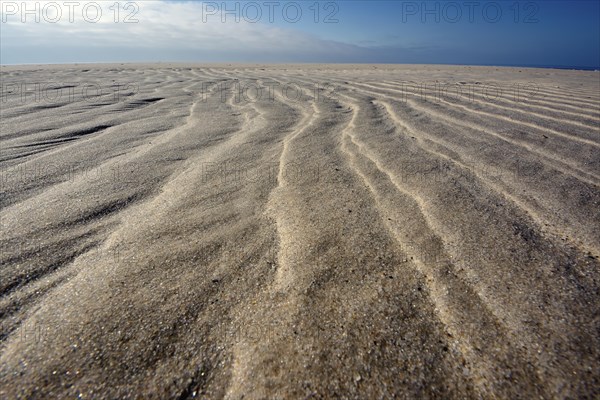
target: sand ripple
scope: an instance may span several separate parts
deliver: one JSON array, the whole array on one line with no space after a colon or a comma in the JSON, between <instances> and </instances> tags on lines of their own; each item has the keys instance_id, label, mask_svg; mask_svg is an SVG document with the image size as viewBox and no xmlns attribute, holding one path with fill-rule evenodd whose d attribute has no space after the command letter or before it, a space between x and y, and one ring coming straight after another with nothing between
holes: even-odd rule
<instances>
[{"instance_id":1,"label":"sand ripple","mask_svg":"<svg viewBox=\"0 0 600 400\"><path fill-rule=\"evenodd\" d=\"M1 111L0 394L0 398L176 398L280 399L287 398L592 398L600 395L600 99L599 72L472 67L410 66L365 66L133 65L2 67L3 94Z\"/></svg>"}]
</instances>

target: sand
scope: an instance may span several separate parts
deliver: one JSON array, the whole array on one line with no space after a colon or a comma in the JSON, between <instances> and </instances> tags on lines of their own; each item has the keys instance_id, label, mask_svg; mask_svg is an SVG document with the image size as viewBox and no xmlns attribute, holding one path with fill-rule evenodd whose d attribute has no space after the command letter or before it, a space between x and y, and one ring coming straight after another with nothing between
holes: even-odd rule
<instances>
[{"instance_id":1,"label":"sand","mask_svg":"<svg viewBox=\"0 0 600 400\"><path fill-rule=\"evenodd\" d=\"M541 69L408 65L191 65L137 64L2 67L1 139L0 398L5 399L210 399L565 398L600 397L600 72Z\"/></svg>"}]
</instances>

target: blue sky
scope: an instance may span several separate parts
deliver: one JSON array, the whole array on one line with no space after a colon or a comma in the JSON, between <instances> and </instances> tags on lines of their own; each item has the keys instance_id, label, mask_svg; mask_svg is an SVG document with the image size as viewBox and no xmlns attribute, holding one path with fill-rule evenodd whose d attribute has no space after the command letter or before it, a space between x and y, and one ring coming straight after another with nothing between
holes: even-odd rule
<instances>
[{"instance_id":1,"label":"blue sky","mask_svg":"<svg viewBox=\"0 0 600 400\"><path fill-rule=\"evenodd\" d=\"M0 0L2 15L0 38L0 63L5 64L37 63L159 61L238 62L327 62L388 63L425 63L538 66L572 66L598 68L600 64L600 0L569 1L359 1L355 0L321 1L229 1L225 2L159 1L119 2L121 8L114 8L115 1L79 1L79 6L70 9L63 1L29 1L25 11L21 1Z\"/></svg>"}]
</instances>

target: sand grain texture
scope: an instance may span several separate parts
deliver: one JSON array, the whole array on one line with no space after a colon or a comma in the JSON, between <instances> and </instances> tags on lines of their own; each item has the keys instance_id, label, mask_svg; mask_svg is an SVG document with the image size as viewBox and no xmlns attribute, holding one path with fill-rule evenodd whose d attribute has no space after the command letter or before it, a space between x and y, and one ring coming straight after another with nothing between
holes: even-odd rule
<instances>
[{"instance_id":1,"label":"sand grain texture","mask_svg":"<svg viewBox=\"0 0 600 400\"><path fill-rule=\"evenodd\" d=\"M600 386L600 73L592 72L480 67L356 65L126 65L1 67L3 85L23 83L32 91L24 100L13 92L3 96L0 125L2 185L0 247L0 398L164 399L499 398L599 398ZM74 98L35 98L35 82L76 89ZM104 93L83 100L80 89L87 84L97 84ZM451 83L454 91L437 96L435 84ZM460 87L474 89L472 95L457 94ZM242 97L236 84L248 89ZM302 87L302 93L281 87ZM264 88L259 99L253 87Z\"/></svg>"}]
</instances>

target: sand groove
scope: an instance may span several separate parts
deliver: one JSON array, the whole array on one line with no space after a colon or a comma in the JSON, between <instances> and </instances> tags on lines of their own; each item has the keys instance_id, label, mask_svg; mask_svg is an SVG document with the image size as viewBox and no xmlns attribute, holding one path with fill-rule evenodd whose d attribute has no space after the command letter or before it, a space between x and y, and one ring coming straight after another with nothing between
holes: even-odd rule
<instances>
[{"instance_id":1,"label":"sand groove","mask_svg":"<svg viewBox=\"0 0 600 400\"><path fill-rule=\"evenodd\" d=\"M460 97L460 95L468 99L474 96L488 100L500 99L509 104L514 105L519 105L525 103L526 106L534 106L539 109L586 118L592 118L592 126L597 125L597 121L600 111L599 106L591 108L582 107L584 104L588 104L589 102L576 105L571 105L565 102L565 98L553 96L545 98L549 100L537 100L529 98L523 95L519 98L520 91L507 94L501 93L489 98L476 92L455 93L448 93L447 96ZM409 83L399 84L392 82L379 82L379 86L389 87L397 89L406 87ZM585 113L568 111L564 108L568 108L580 111L587 109L595 112L592 114ZM541 104L555 105L559 104L560 108L544 106ZM433 89L429 89L430 97ZM544 94L540 90L540 94ZM427 87L422 88L427 90ZM539 92L535 91L536 95ZM425 91L421 90L422 92L426 93Z\"/></svg>"},{"instance_id":2,"label":"sand groove","mask_svg":"<svg viewBox=\"0 0 600 400\"><path fill-rule=\"evenodd\" d=\"M403 240L407 235L406 231L389 222L386 224L426 281L440 319L446 327L449 336L454 338L454 346L467 358L472 380L479 388L480 395L488 395L496 391L487 385L492 372L486 368L490 360L481 360L475 349L480 347L480 343L498 340L497 338L486 337L488 332L494 331L497 336L501 332L506 335L504 326L479 299L479 295L459 280L451 262L451 258L445 254L443 240L435 233L426 217L428 213L421 199L416 198L401 187L390 173L381 168L379 162L372 158L364 146L358 142L352 134L346 133L349 140L346 144L348 152L351 156L357 172L371 191L379 206L386 221L397 220L397 216L383 205L387 203L390 207L394 201L390 199L382 199L384 191L378 191L375 184L360 168L359 158L363 156L368 163L372 163L379 173L383 174L408 201L409 212L417 216L411 226L413 230L408 240ZM434 256L446 264L445 272L430 265L429 254L434 249L439 253ZM453 305L461 303L461 309L453 309ZM468 318L472 315L478 315L477 320ZM473 308L464 310L466 304ZM482 333L480 338L474 332ZM355 153L351 150L352 146L356 149ZM414 202L414 206L410 207L410 202ZM469 330L465 330L464 326L469 326ZM424 243L423 238L430 242ZM500 340L506 342L506 337Z\"/></svg>"},{"instance_id":3,"label":"sand groove","mask_svg":"<svg viewBox=\"0 0 600 400\"><path fill-rule=\"evenodd\" d=\"M508 191L502 190L502 194L525 210L538 221L539 226L550 231L557 236L562 236L566 231L573 237L581 235L582 231L572 229L572 225L564 223L564 220L554 220L554 215L556 205L543 205L538 201L532 202L532 197L527 197L522 200L518 199ZM597 176L593 175L590 176L593 180L586 179L583 177L590 174L577 168L578 174L573 174L572 169L577 167L569 166L571 170L560 167L562 160L552 157L551 167L574 177L587 184L579 189L584 193L588 193L598 187ZM588 232L588 238L581 238L573 244L581 247L585 251L595 255L599 255L599 250L597 247L597 232ZM576 213L580 211L577 206L573 205L570 209L563 211L569 214ZM583 209L584 214L578 217L583 221L589 218L588 210ZM481 125L459 123L459 125L467 127L474 127L479 130ZM578 191L568 195L574 197L573 202L579 202L578 195ZM383 95L378 93L368 92L369 95L377 95L394 100L394 98L389 96ZM484 132L503 139L505 138L491 131L485 130ZM469 173L474 173L474 168L461 165ZM501 173L499 175L508 177L517 174ZM441 115L445 119L449 118L442 114L436 113L432 115ZM544 202L550 202L552 198L543 199ZM528 206L524 204L529 201L534 206ZM548 214L543 218L540 217L540 213ZM514 184L514 179L510 179L508 183ZM545 220L553 222L550 224L543 222ZM559 202L564 203L565 199L561 198ZM519 191L526 191L525 186ZM480 169L485 172L485 166ZM418 105L411 101L411 105ZM517 142L517 146L524 146ZM510 170L505 167L504 171ZM463 150L455 148L460 152ZM547 159L548 154L543 158ZM508 141L512 144L514 141ZM489 175L496 175L487 173Z\"/></svg>"},{"instance_id":4,"label":"sand groove","mask_svg":"<svg viewBox=\"0 0 600 400\"><path fill-rule=\"evenodd\" d=\"M490 105L499 110L505 110L510 113L514 113L518 115L528 115L535 116L535 118L544 121L553 121L566 128L570 124L594 132L600 128L598 119L587 115L586 117L591 119L586 119L587 123L574 119L567 119L546 114L533 112L532 109L538 108L524 100L518 101L501 98L499 99L488 97L479 93L474 93L469 95L467 102L480 106ZM453 103L457 100L466 100L460 96L436 93L432 88L428 90L421 90L419 94L424 98L431 98L436 99L446 98L454 100ZM410 95L417 97L415 92L410 92L406 91L406 98ZM368 86L382 90L381 86L373 84ZM551 109L546 108L547 111L565 112L561 110ZM502 104L510 104L508 107ZM574 115L582 116L579 113ZM516 103L519 107L513 105Z\"/></svg>"},{"instance_id":5,"label":"sand groove","mask_svg":"<svg viewBox=\"0 0 600 400\"><path fill-rule=\"evenodd\" d=\"M425 144L424 148L452 163L456 164L467 173L471 174L491 188L501 196L505 197L511 202L532 217L537 224L539 229L545 229L545 219L541 216L540 212L530 207L525 203L518 199L505 189L501 188L491 180L486 178L475 170L470 168L460 160L454 159L433 149ZM388 103L381 102L387 112L397 124L407 131L415 135L414 130L410 130L395 114ZM436 139L427 138L426 140L435 143L436 147L444 149L446 152L451 151L444 144L440 144ZM588 250L597 253L598 249L593 246L593 241L591 241L592 246L589 246ZM559 236L561 232L550 227L550 231ZM589 183L596 186L600 186L594 181ZM420 136L418 140L423 140Z\"/></svg>"},{"instance_id":6,"label":"sand groove","mask_svg":"<svg viewBox=\"0 0 600 400\"><path fill-rule=\"evenodd\" d=\"M464 110L468 113L473 113L499 119L520 126L524 126L550 134L558 136L566 139L584 143L591 146L600 147L597 141L583 137L573 135L555 130L555 129L539 124L535 124L522 119L518 119L507 115L489 112L453 102L442 97L438 98L443 102ZM371 85L361 84L360 83L356 85L360 85L377 89ZM476 100L480 104L487 104L481 100ZM390 89L393 91L399 92L398 90Z\"/></svg>"}]
</instances>

